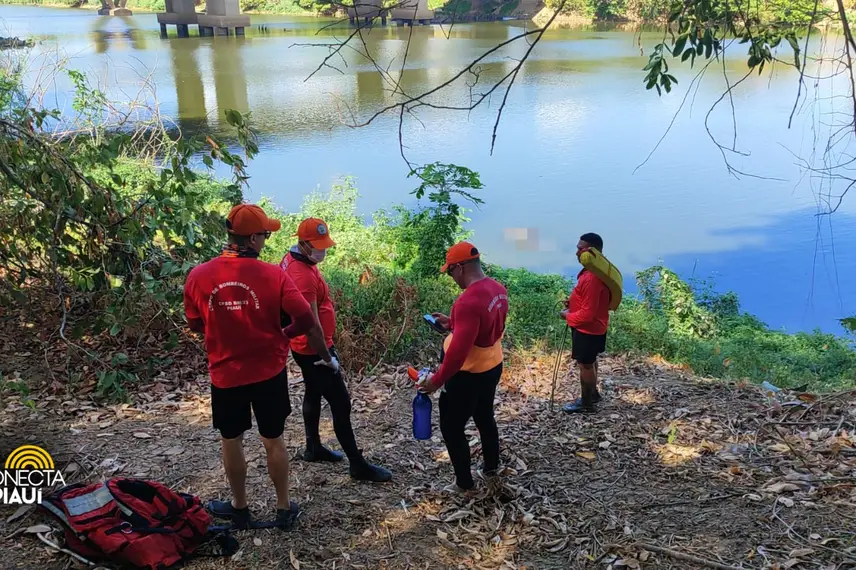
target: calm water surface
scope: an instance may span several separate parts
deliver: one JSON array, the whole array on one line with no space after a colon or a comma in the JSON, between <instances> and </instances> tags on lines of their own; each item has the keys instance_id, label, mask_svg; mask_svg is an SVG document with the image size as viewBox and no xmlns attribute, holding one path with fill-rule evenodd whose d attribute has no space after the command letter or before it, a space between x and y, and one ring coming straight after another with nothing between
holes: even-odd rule
<instances>
[{"instance_id":1,"label":"calm water surface","mask_svg":"<svg viewBox=\"0 0 856 570\"><path fill-rule=\"evenodd\" d=\"M734 93L740 155L728 154L738 168L782 181L730 176L704 128L705 113L723 92L722 68L714 68L692 89L685 108L651 160L634 172L655 146L678 109L695 73L687 67L674 70L681 85L662 99L644 89L639 37L625 31L550 31L520 75L503 114L494 154L490 156L490 137L501 95L471 114L420 109L419 120L407 119L403 132L408 158L417 163L441 161L466 165L482 174L486 204L471 214L475 240L492 263L573 274L579 269L572 252L580 232L596 231L604 237L606 253L622 270L632 288L632 272L662 261L685 276L714 279L717 290L736 290L744 307L776 328L841 332L836 319L856 312L856 196L844 202L836 216L816 218L820 186L802 175L794 155L809 156L816 132L823 144L822 104L805 103L789 131L786 124L796 95L796 72L779 64L774 73L748 79ZM253 24L267 24L268 33L253 29L247 38L160 39L154 14L122 18L99 17L89 11L0 6L0 35L36 36L41 42L32 56L34 67L66 57L68 66L92 73L118 101L135 96L144 77L154 86L160 110L186 129L223 130L222 111L229 107L251 112L262 137L261 154L250 164L251 198L268 195L285 208L297 208L307 192L326 188L347 174L354 177L361 193L360 209L366 213L398 203L413 203L408 170L398 151L398 116L381 117L364 129L349 128L351 113L363 120L395 100L380 75L363 59L351 52L307 80L329 49L324 45L349 32L341 27L318 33L322 20L254 16ZM522 31L522 23L456 25L449 40L439 27L414 27L402 87L410 94L443 82L482 52ZM367 32L367 41L378 62L399 67L410 29L389 27ZM527 46L519 42L484 63L481 84L508 73ZM710 116L711 131L730 144L731 109L724 103ZM41 76L59 108L70 109L67 81L60 75L47 80ZM431 102L457 106L467 102L468 88L463 83ZM529 228L530 242L513 241L511 228ZM737 61L727 65L733 82L746 71ZM646 52L656 39L645 34L641 39Z\"/></svg>"}]
</instances>

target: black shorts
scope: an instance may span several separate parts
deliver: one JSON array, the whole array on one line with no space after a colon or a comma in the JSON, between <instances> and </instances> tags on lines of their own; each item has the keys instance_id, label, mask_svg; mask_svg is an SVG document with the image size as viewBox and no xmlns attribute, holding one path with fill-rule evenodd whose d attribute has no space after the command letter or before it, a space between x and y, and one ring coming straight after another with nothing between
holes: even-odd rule
<instances>
[{"instance_id":1,"label":"black shorts","mask_svg":"<svg viewBox=\"0 0 856 570\"><path fill-rule=\"evenodd\" d=\"M605 352L606 346L606 334L600 335L593 335L577 331L576 329L572 328L572 359L581 364L594 364L599 354Z\"/></svg>"},{"instance_id":2,"label":"black shorts","mask_svg":"<svg viewBox=\"0 0 856 570\"><path fill-rule=\"evenodd\" d=\"M225 440L237 438L252 427L251 412L255 417L259 433L263 438L274 439L280 437L283 433L286 419L291 413L291 407L288 388L287 370L283 369L277 376L261 382L230 388L221 388L211 385L211 401L213 425Z\"/></svg>"}]
</instances>

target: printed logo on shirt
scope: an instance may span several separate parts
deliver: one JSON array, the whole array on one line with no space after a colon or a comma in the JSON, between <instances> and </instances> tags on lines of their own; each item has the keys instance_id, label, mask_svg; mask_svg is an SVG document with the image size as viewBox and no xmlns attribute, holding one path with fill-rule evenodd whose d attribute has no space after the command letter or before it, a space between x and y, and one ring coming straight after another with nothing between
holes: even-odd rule
<instances>
[{"instance_id":1,"label":"printed logo on shirt","mask_svg":"<svg viewBox=\"0 0 856 570\"><path fill-rule=\"evenodd\" d=\"M243 306L250 306L250 301L246 299L238 300L215 300L217 293L226 288L233 287L239 287L249 292L255 309L260 309L258 297L254 290L244 283L235 281L230 281L218 285L213 289L208 303L209 311L213 311L216 308L226 309L228 311L235 311L242 310Z\"/></svg>"},{"instance_id":2,"label":"printed logo on shirt","mask_svg":"<svg viewBox=\"0 0 856 570\"><path fill-rule=\"evenodd\" d=\"M507 301L508 298L506 294L500 294L493 298L491 302L488 307L488 312L492 312L492 311L499 302L503 300Z\"/></svg>"}]
</instances>

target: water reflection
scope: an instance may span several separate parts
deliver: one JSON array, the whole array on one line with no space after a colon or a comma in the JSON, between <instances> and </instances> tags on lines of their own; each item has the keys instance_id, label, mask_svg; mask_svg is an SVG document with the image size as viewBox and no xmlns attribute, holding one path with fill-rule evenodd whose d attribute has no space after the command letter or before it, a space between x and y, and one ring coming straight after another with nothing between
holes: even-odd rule
<instances>
[{"instance_id":1,"label":"water reflection","mask_svg":"<svg viewBox=\"0 0 856 570\"><path fill-rule=\"evenodd\" d=\"M687 253L665 257L663 261L682 274L713 280L718 291L738 291L743 309L749 310L768 323L792 331L811 329L817 326L826 332L841 333L842 329L835 320L856 314L856 300L853 295L856 286L856 216L844 214L827 217L815 217L812 210L801 210L780 217L767 226L732 229L729 234L743 245L724 254L720 252Z\"/></svg>"},{"instance_id":2,"label":"water reflection","mask_svg":"<svg viewBox=\"0 0 856 570\"><path fill-rule=\"evenodd\" d=\"M607 251L632 282L632 272L664 259L684 273L720 271L722 288L735 288L750 311L758 312L774 326L834 328L842 309L854 313L856 261L842 254L838 259L840 285L836 290L825 277L816 281L814 310L804 318L794 312L805 306L805 285L813 262L806 257L815 235L810 208L817 198L811 184L802 181L789 150L811 149L818 116L829 112L821 103L807 103L791 131L786 127L796 90L794 70L776 69L773 77L752 75L734 94L740 128L738 147L751 155L731 157L741 169L788 179L786 183L728 176L718 151L704 131L704 113L723 91L722 73L710 73L693 97L693 112L684 111L648 165L633 172L656 144L680 104L693 72L674 63L682 83L667 97L644 90L642 69L647 61L636 34L610 31L603 25L584 30L548 32L518 76L504 111L493 155L489 154L494 120L505 88L498 88L485 106L468 114L419 108L421 123L407 118L404 131L408 157L416 162L442 161L465 165L482 173L486 205L470 214L476 240L493 263L576 274L573 246L582 231L599 231L607 240ZM283 208L297 208L305 193L317 187L326 188L343 175L355 175L362 195L359 207L365 212L411 200L412 180L398 153L398 115L378 118L368 129L347 129L349 106L363 119L401 98L361 55L346 49L343 73L324 68L307 81L333 43L351 33L346 24L318 31L330 21L280 16L254 16L254 24L267 24L268 33L253 29L247 39L225 38L160 41L154 15L138 15L128 19L101 18L79 11L3 6L0 11L14 35L48 38L72 56L71 67L100 74L98 83L114 87L109 96L123 97L122 89L140 81L139 66L151 70L161 108L184 128L231 132L223 122L226 107L252 111L254 125L262 132L261 152L249 167L253 185L246 197L272 196ZM411 41L401 87L411 95L446 81L486 50L524 30L522 23L397 28L379 27L363 31L372 56L397 79L405 46ZM474 93L480 93L510 72L529 44L520 40L485 59ZM505 228L535 228L551 251L519 251L505 241ZM461 106L470 102L472 77L464 76L451 91L431 97L433 104ZM716 135L729 138L730 109L723 105L712 118ZM838 253L856 251L856 239L842 224L835 240ZM843 204L848 224L856 217L856 198ZM818 300L841 290L843 308ZM646 32L640 42L646 49L662 38ZM739 74L746 64L735 57L727 67ZM57 90L68 90L68 80L58 79ZM832 92L810 95L833 101Z\"/></svg>"},{"instance_id":3,"label":"water reflection","mask_svg":"<svg viewBox=\"0 0 856 570\"><path fill-rule=\"evenodd\" d=\"M392 87L386 86L383 76L375 70L359 71L354 74L356 82L356 88L357 110L362 113L367 113L374 109L379 104L387 104L387 94L391 95Z\"/></svg>"},{"instance_id":4,"label":"water reflection","mask_svg":"<svg viewBox=\"0 0 856 570\"><path fill-rule=\"evenodd\" d=\"M211 58L211 67L216 95L217 119L218 124L225 125L225 110L232 109L245 113L249 111L247 80L243 64L242 53L247 41L244 37L227 38L227 42L217 41L216 48L209 51Z\"/></svg>"},{"instance_id":5,"label":"water reflection","mask_svg":"<svg viewBox=\"0 0 856 570\"><path fill-rule=\"evenodd\" d=\"M177 115L178 123L182 130L190 133L207 129L208 125L205 98L205 90L198 55L200 48L200 42L173 39L168 41L171 63L172 74L174 78L177 106Z\"/></svg>"},{"instance_id":6,"label":"water reflection","mask_svg":"<svg viewBox=\"0 0 856 570\"><path fill-rule=\"evenodd\" d=\"M90 34L95 48L95 53L104 54L113 49L120 51L142 51L148 48L146 34L140 30L136 29L133 18L126 16L115 16L111 18L94 18L93 28Z\"/></svg>"}]
</instances>

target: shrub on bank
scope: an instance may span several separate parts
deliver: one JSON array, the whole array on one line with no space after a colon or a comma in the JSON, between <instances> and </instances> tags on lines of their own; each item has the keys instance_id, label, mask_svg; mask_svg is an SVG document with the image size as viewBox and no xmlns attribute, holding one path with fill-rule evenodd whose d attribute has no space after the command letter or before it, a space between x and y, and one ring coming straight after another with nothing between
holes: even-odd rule
<instances>
[{"instance_id":1,"label":"shrub on bank","mask_svg":"<svg viewBox=\"0 0 856 570\"><path fill-rule=\"evenodd\" d=\"M807 385L818 390L853 385L856 380L856 353L845 339L822 333L787 334L771 330L753 316L740 312L734 294L715 294L707 287L690 285L662 266L639 272L640 295L626 298L611 318L608 346L609 352L657 355L707 376L732 379L767 380L782 387ZM295 240L292 236L300 220L313 215L328 220L336 245L321 266L336 302L339 325L338 344L346 365L366 372L382 361L423 363L425 358L437 358L441 338L422 322L421 314L437 311L446 312L459 292L451 279L438 273L427 277L410 269L414 250L397 242L402 219L381 210L367 222L356 211L356 190L348 180L328 195L310 194L299 212L284 214L263 201L270 214L282 216L285 228L273 238L263 256L276 263ZM558 314L574 283L560 275L544 275L525 270L487 265L486 272L508 288L510 309L505 344L509 349L520 351L556 349L564 325ZM417 226L410 231L424 231Z\"/></svg>"}]
</instances>

